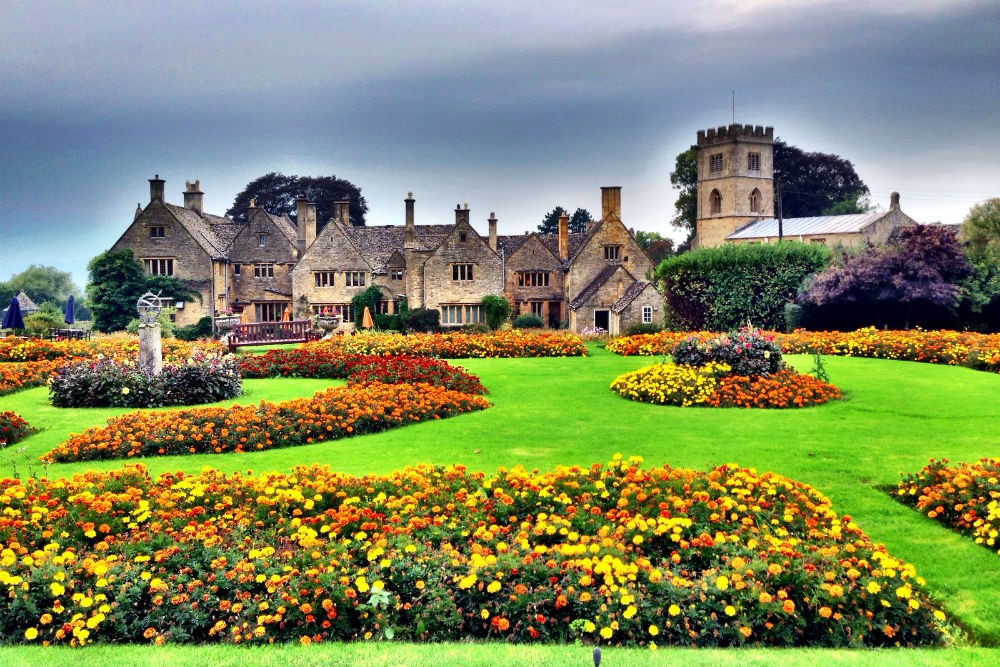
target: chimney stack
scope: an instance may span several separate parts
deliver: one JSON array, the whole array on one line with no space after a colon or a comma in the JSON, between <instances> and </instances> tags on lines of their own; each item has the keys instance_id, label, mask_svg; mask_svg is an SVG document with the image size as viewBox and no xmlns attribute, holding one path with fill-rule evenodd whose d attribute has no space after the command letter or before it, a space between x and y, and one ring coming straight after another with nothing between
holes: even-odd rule
<instances>
[{"instance_id":1,"label":"chimney stack","mask_svg":"<svg viewBox=\"0 0 1000 667\"><path fill-rule=\"evenodd\" d=\"M900 196L898 192L892 192L890 199L890 210L900 210Z\"/></svg>"},{"instance_id":2,"label":"chimney stack","mask_svg":"<svg viewBox=\"0 0 1000 667\"><path fill-rule=\"evenodd\" d=\"M316 229L316 204L308 201L305 197L296 197L296 211L297 243L300 257L312 244L315 240L317 234Z\"/></svg>"},{"instance_id":3,"label":"chimney stack","mask_svg":"<svg viewBox=\"0 0 1000 667\"><path fill-rule=\"evenodd\" d=\"M608 187L602 187L602 221L612 215L621 220L621 186L610 186Z\"/></svg>"},{"instance_id":4,"label":"chimney stack","mask_svg":"<svg viewBox=\"0 0 1000 667\"><path fill-rule=\"evenodd\" d=\"M404 249L416 249L416 244L414 218L414 200L412 192L408 192L407 198L405 200L405 222L404 245Z\"/></svg>"},{"instance_id":5,"label":"chimney stack","mask_svg":"<svg viewBox=\"0 0 1000 667\"><path fill-rule=\"evenodd\" d=\"M346 200L341 200L333 202L333 217L340 225L347 227L351 226L349 211L349 206L350 202Z\"/></svg>"},{"instance_id":6,"label":"chimney stack","mask_svg":"<svg viewBox=\"0 0 1000 667\"><path fill-rule=\"evenodd\" d=\"M489 237L489 248L495 252L497 251L497 219L494 212L491 212L488 219Z\"/></svg>"},{"instance_id":7,"label":"chimney stack","mask_svg":"<svg viewBox=\"0 0 1000 667\"><path fill-rule=\"evenodd\" d=\"M469 221L470 211L467 203L463 207L459 205L456 205L455 214L455 221L456 225L461 223L470 224Z\"/></svg>"},{"instance_id":8,"label":"chimney stack","mask_svg":"<svg viewBox=\"0 0 1000 667\"><path fill-rule=\"evenodd\" d=\"M565 212L558 217L558 255L560 260L568 260L568 227L569 217Z\"/></svg>"},{"instance_id":9,"label":"chimney stack","mask_svg":"<svg viewBox=\"0 0 1000 667\"><path fill-rule=\"evenodd\" d=\"M150 202L157 201L164 203L164 180L160 179L158 175L154 175L154 179L149 179L150 187Z\"/></svg>"},{"instance_id":10,"label":"chimney stack","mask_svg":"<svg viewBox=\"0 0 1000 667\"><path fill-rule=\"evenodd\" d=\"M193 185L190 181L187 181L184 193L184 207L188 209L196 212L199 216L203 215L203 193L200 189L200 180L196 180Z\"/></svg>"}]
</instances>

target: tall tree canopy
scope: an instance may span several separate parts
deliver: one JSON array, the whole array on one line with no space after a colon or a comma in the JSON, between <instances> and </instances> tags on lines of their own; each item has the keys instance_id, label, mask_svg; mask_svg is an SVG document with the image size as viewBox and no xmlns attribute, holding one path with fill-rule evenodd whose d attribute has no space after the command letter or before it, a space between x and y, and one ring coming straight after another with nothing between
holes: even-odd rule
<instances>
[{"instance_id":1,"label":"tall tree canopy","mask_svg":"<svg viewBox=\"0 0 1000 667\"><path fill-rule=\"evenodd\" d=\"M560 206L556 206L553 210L546 214L538 228L539 233L548 234L554 234L558 232L558 218L564 214L569 215L568 210ZM593 221L592 215L585 209L581 208L577 208L575 212L569 217L568 226L569 233L581 233L585 232L587 223Z\"/></svg>"},{"instance_id":2,"label":"tall tree canopy","mask_svg":"<svg viewBox=\"0 0 1000 667\"><path fill-rule=\"evenodd\" d=\"M868 200L869 188L859 177L850 161L833 154L806 151L777 139L773 143L774 178L781 181L782 215L786 218L847 214L866 212L872 208ZM670 178L673 188L679 190L671 225L688 231L690 239L695 233L697 210L697 148L691 148L678 155Z\"/></svg>"},{"instance_id":3,"label":"tall tree canopy","mask_svg":"<svg viewBox=\"0 0 1000 667\"><path fill-rule=\"evenodd\" d=\"M861 180L850 161L833 154L817 152L807 152L776 139L774 143L774 178L781 181L782 215L787 218L795 218L825 215L858 213L867 211L866 197L870 192L868 186ZM836 213L826 213L832 209Z\"/></svg>"},{"instance_id":4,"label":"tall tree canopy","mask_svg":"<svg viewBox=\"0 0 1000 667\"><path fill-rule=\"evenodd\" d=\"M971 208L962 225L962 236L973 254L980 256L984 255L988 250L994 250L993 254L1000 254L1000 198L992 198L975 205Z\"/></svg>"},{"instance_id":5,"label":"tall tree canopy","mask_svg":"<svg viewBox=\"0 0 1000 667\"><path fill-rule=\"evenodd\" d=\"M333 205L335 201L348 200L351 223L356 226L364 226L368 205L359 188L349 181L332 176L297 176L271 172L252 181L237 195L232 206L225 214L245 223L251 198L259 206L274 215L286 214L297 224L296 197L303 197L316 204L318 230L322 229L333 215Z\"/></svg>"},{"instance_id":6,"label":"tall tree canopy","mask_svg":"<svg viewBox=\"0 0 1000 667\"><path fill-rule=\"evenodd\" d=\"M6 288L15 294L23 290L39 307L46 302L51 303L60 308L64 307L70 295L80 297L80 292L68 272L58 270L54 267L48 266L31 265L23 271L12 276L6 283Z\"/></svg>"},{"instance_id":7,"label":"tall tree canopy","mask_svg":"<svg viewBox=\"0 0 1000 667\"><path fill-rule=\"evenodd\" d=\"M115 252L107 251L93 258L88 264L89 280L86 291L93 319L93 328L98 331L109 332L124 330L130 321L137 317L136 305L139 298L148 291L159 294L165 298L175 300L190 300L198 296L174 278L167 276L147 276L129 248Z\"/></svg>"}]
</instances>

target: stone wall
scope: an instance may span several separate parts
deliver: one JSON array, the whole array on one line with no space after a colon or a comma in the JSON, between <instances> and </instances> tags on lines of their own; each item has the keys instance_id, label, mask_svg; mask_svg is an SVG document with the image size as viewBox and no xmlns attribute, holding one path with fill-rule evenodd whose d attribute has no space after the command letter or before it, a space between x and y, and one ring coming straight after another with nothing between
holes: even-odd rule
<instances>
[{"instance_id":1,"label":"stone wall","mask_svg":"<svg viewBox=\"0 0 1000 667\"><path fill-rule=\"evenodd\" d=\"M489 248L487 240L482 237L464 220L459 220L452 231L438 247L427 258L422 267L423 289L423 307L437 309L443 304L478 304L487 294L502 295L504 291L504 279L501 260L498 254ZM453 264L473 264L473 280L453 280Z\"/></svg>"}]
</instances>

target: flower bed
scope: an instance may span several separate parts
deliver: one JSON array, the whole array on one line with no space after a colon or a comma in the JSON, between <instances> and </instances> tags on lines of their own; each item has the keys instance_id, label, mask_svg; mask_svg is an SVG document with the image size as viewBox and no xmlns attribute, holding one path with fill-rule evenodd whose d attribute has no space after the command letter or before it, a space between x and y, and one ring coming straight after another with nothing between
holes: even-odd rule
<instances>
[{"instance_id":1,"label":"flower bed","mask_svg":"<svg viewBox=\"0 0 1000 667\"><path fill-rule=\"evenodd\" d=\"M976 542L1000 554L1000 458L984 458L973 464L963 463L950 465L948 459L933 460L918 473L904 475L896 490L896 496L900 501L917 509L929 517L953 529L972 537Z\"/></svg>"},{"instance_id":2,"label":"flower bed","mask_svg":"<svg viewBox=\"0 0 1000 667\"><path fill-rule=\"evenodd\" d=\"M87 429L84 433L74 435L40 458L47 463L145 456L255 451L299 445L380 431L424 420L442 418L489 407L484 398L425 384L371 384L333 388L316 393L313 397L276 404L263 401L257 405L194 409L165 412L138 411L110 419L105 426Z\"/></svg>"},{"instance_id":3,"label":"flower bed","mask_svg":"<svg viewBox=\"0 0 1000 667\"><path fill-rule=\"evenodd\" d=\"M82 645L94 642L311 642L379 638L421 640L497 639L516 642L555 642L577 637L608 645L916 646L940 644L942 612L932 609L913 567L896 559L865 536L849 517L838 517L819 492L778 475L725 466L704 473L666 467L647 470L619 459L607 465L530 474L520 469L472 474L457 466L409 468L386 476L351 477L315 467L254 477L207 470L191 478L178 473L151 480L141 466L59 480L2 481L5 510L0 520L0 632L5 641Z\"/></svg>"},{"instance_id":4,"label":"flower bed","mask_svg":"<svg viewBox=\"0 0 1000 667\"><path fill-rule=\"evenodd\" d=\"M235 360L231 357L205 356L197 353L184 363L163 365L161 372L154 376L143 372L133 363L116 361L111 359L87 360L65 364L55 372L49 383L50 402L57 407L159 407L211 403L236 397L242 394L241 377Z\"/></svg>"},{"instance_id":5,"label":"flower bed","mask_svg":"<svg viewBox=\"0 0 1000 667\"><path fill-rule=\"evenodd\" d=\"M63 359L47 360L16 363L0 363L0 396L39 386L44 385L57 370L67 362Z\"/></svg>"},{"instance_id":6,"label":"flower bed","mask_svg":"<svg viewBox=\"0 0 1000 667\"><path fill-rule=\"evenodd\" d=\"M807 375L799 374L786 369L766 376L743 376L730 374L728 366L712 363L701 367L668 363L650 366L618 376L611 384L611 389L627 399L658 404L686 407L691 406L765 408L790 408L816 405L840 398L841 394L836 387Z\"/></svg>"},{"instance_id":7,"label":"flower bed","mask_svg":"<svg viewBox=\"0 0 1000 667\"><path fill-rule=\"evenodd\" d=\"M455 333L371 334L338 337L308 345L332 345L346 353L368 355L397 356L426 356L452 359L461 358L540 357L586 356L586 348L578 336L568 333L535 333L518 330L510 330L485 334Z\"/></svg>"},{"instance_id":8,"label":"flower bed","mask_svg":"<svg viewBox=\"0 0 1000 667\"><path fill-rule=\"evenodd\" d=\"M850 332L812 332L801 330L789 333L769 333L786 354L821 354L903 360L966 366L979 370L1000 371L1000 334L984 334L969 332L911 330L907 331L884 331L868 328ZM670 355L679 342L692 335L706 341L718 335L707 332L660 332L612 339L606 346L608 350L626 356L646 355L644 356Z\"/></svg>"},{"instance_id":9,"label":"flower bed","mask_svg":"<svg viewBox=\"0 0 1000 667\"><path fill-rule=\"evenodd\" d=\"M36 431L25 420L15 413L11 411L0 412L0 448L12 445L32 434Z\"/></svg>"},{"instance_id":10,"label":"flower bed","mask_svg":"<svg viewBox=\"0 0 1000 667\"><path fill-rule=\"evenodd\" d=\"M487 392L476 377L441 360L422 357L356 355L346 353L328 346L307 345L293 350L271 350L264 354L239 357L239 367L244 377L253 378L282 377L295 377L347 379L349 384L373 382L402 383L425 383L471 394L482 395Z\"/></svg>"}]
</instances>

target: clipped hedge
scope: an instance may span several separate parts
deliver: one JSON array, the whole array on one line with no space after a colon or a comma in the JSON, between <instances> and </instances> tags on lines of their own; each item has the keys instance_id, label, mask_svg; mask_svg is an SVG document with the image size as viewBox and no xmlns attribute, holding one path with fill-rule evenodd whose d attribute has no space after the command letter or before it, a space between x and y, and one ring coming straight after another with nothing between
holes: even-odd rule
<instances>
[{"instance_id":1,"label":"clipped hedge","mask_svg":"<svg viewBox=\"0 0 1000 667\"><path fill-rule=\"evenodd\" d=\"M830 252L826 246L789 241L775 244L729 244L716 248L701 249L665 260L656 270L657 280L662 283L669 308L668 323L671 327L695 330L732 330L749 322L758 327L781 330L785 329L785 304L795 298L803 280L827 266Z\"/></svg>"}]
</instances>

